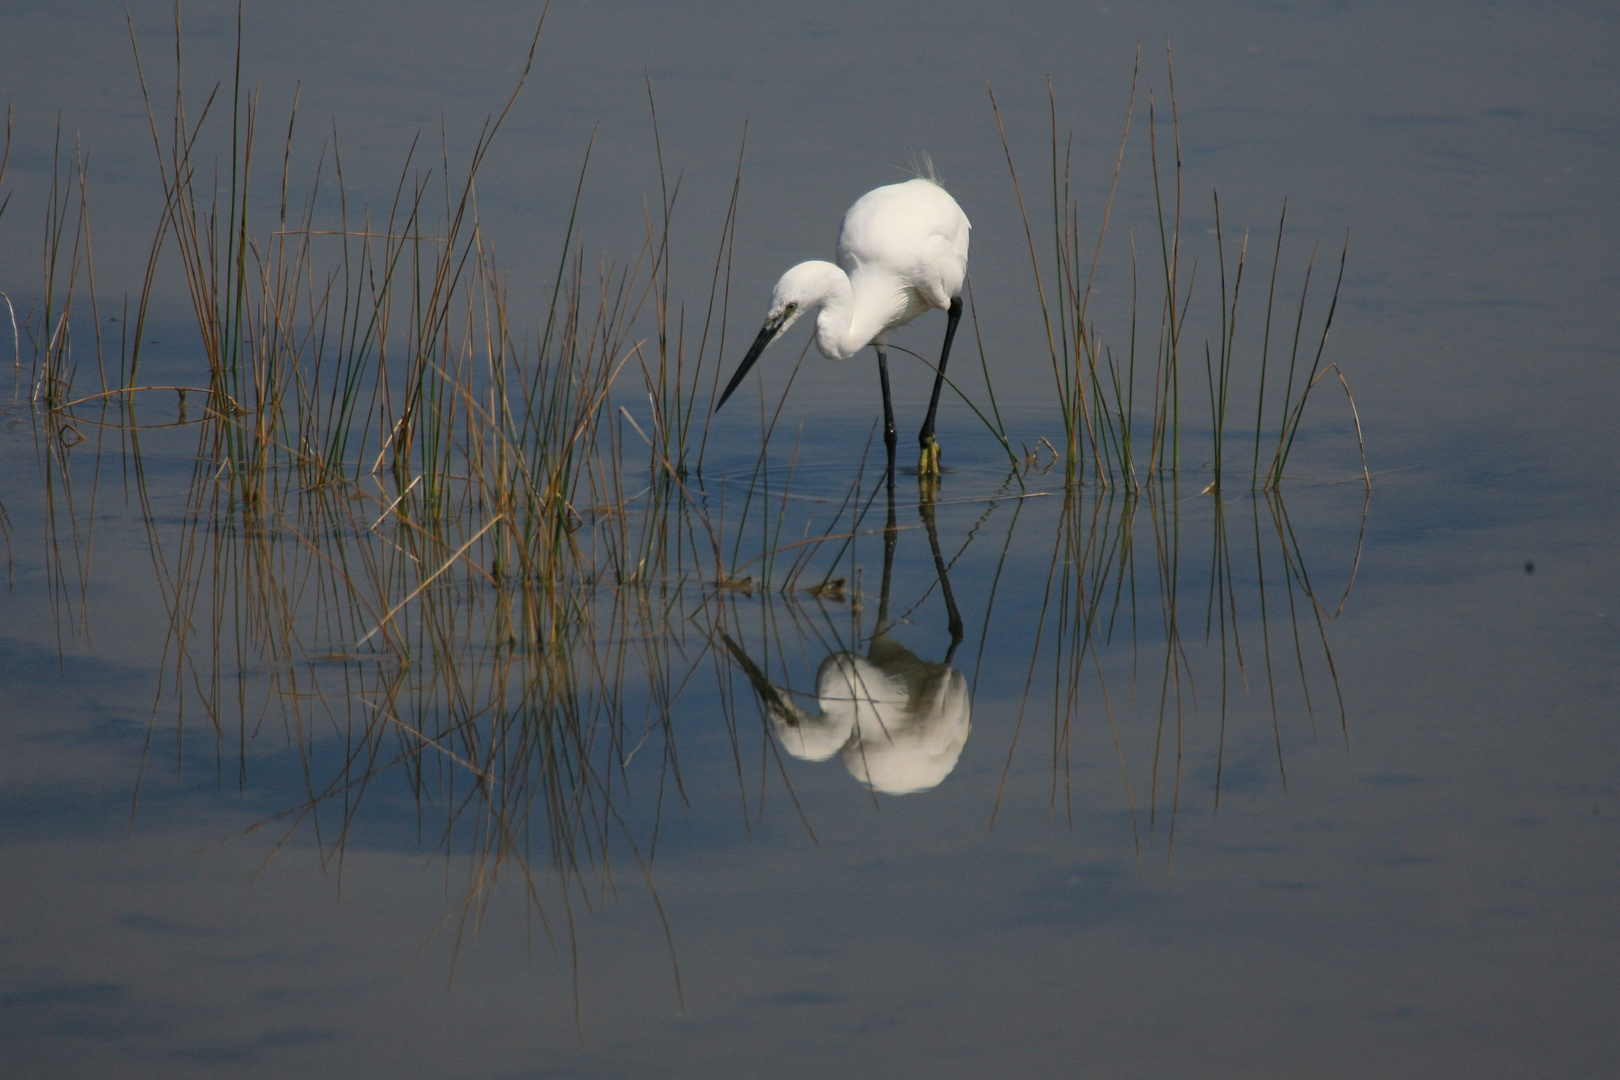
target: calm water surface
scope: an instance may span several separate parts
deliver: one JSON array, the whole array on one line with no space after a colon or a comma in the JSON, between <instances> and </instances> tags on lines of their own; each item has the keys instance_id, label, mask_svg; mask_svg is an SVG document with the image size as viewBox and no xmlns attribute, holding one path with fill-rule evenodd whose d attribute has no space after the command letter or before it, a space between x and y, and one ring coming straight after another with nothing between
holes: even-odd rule
<instances>
[{"instance_id":1,"label":"calm water surface","mask_svg":"<svg viewBox=\"0 0 1620 1080\"><path fill-rule=\"evenodd\" d=\"M1154 217L1144 144L1150 90L1164 153L1169 93L1161 46L1173 45L1189 264L1215 288L1214 187L1229 248L1268 249L1286 196L1285 282L1349 254L1328 353L1354 389L1374 484L1367 498L1340 390L1313 401L1281 500L1210 494L1192 419L1184 473L1139 499L1063 487L1041 458L1020 484L970 411L948 401L941 428L949 472L931 508L902 475L886 560L884 491L863 451L879 408L870 361L804 362L774 438L769 509L741 508L761 435L753 392L722 413L694 490L739 552L833 531L814 567L843 593L716 591L697 568L646 591L674 621L600 613L593 636L612 676L581 692L581 743L475 785L459 757L376 715L419 692L491 732L523 709L511 690L532 658L489 637L495 591L467 589L453 648L404 663L352 647L371 622L333 600L296 519L265 529L226 509L206 558L187 559L194 428L155 429L134 446L113 429L53 451L24 366L0 413L0 485L9 555L0 648L0 1067L6 1076L856 1076L1607 1077L1620 1070L1620 751L1615 378L1620 21L1605 5L1483 5L1465 18L1393 5L930 5L833 5L790 11L651 4L555 5L530 78L480 175L479 208L522 326L542 312L588 143L596 133L576 228L589 257L634 262L660 189L647 96L651 81L675 215L678 301L700 312L747 124L723 366L753 337L774 277L792 261L828 255L842 209L928 152L972 220L975 325L1015 447L1061 434L1026 238L985 84L991 82L1032 212L1049 215L1050 79L1086 233L1102 218L1141 41L1134 133L1112 228L1145 246ZM296 88L295 179L338 150L351 206L386 207L413 136L461 161L520 72L538 8L496 3L249 7L244 65L277 149ZM56 132L86 153L100 324L115 356L124 295L137 296L162 198L122 9L87 2L21 5L7 18L0 95L13 106L0 284L22 315L37 293ZM885 742L805 744L820 671L850 669L862 657L939 707L899 761ZM204 378L182 278L166 266L153 299L151 379ZM182 14L191 100L230 73L233 9L193 3ZM172 13L138 3L132 16L160 106L173 90ZM1097 318L1127 325L1129 250L1104 254ZM898 365L901 428L921 419L927 372ZM767 393L785 388L802 330L761 361ZM929 315L896 339L928 355L943 327ZM96 383L87 327L76 335L80 386ZM186 582L199 591L183 636L170 615ZM639 379L614 399L644 421ZM277 650L284 601L298 648ZM958 360L977 393L977 343Z\"/></svg>"}]
</instances>

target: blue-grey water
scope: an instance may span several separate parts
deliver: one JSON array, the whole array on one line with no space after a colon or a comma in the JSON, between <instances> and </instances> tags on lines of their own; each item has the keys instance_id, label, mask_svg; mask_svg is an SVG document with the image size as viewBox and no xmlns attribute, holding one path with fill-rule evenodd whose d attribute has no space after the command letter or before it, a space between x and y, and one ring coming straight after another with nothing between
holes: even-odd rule
<instances>
[{"instance_id":1,"label":"blue-grey water","mask_svg":"<svg viewBox=\"0 0 1620 1080\"><path fill-rule=\"evenodd\" d=\"M1086 488L1068 505L1043 449L1021 488L971 412L948 399L940 421L947 465L934 525L965 632L955 651L914 479L900 477L889 633L923 672L957 671L971 695L971 730L938 786L901 796L862 786L860 753L801 761L777 735L737 656L689 620L665 626L622 667L623 743L596 745L612 801L590 806L573 861L555 862L543 812L509 845L453 760L393 768L400 742L356 734L390 688L444 674L333 658L359 636L310 618L295 656L267 656L263 600L208 562L181 562L196 443L182 428L52 448L30 397L29 340L0 414L0 494L7 552L0 632L0 1072L6 1076L779 1077L1609 1077L1620 1072L1619 446L1613 433L1620 278L1620 17L1607 5L1187 4L866 4L801 5L554 4L529 77L479 175L478 208L522 325L542 312L592 132L575 235L589 258L634 263L661 198L648 86L675 210L680 299L699 312L741 153L724 368L754 335L776 276L794 261L829 256L841 212L861 191L906 177L924 153L971 218L974 323L1015 450L1060 438L1046 335L990 86L1040 245L1050 244L1051 105L1087 235L1101 223L1140 50L1132 133L1111 229L1157 257L1146 143L1150 92L1161 155L1172 153L1165 43L1172 50L1188 263L1215 289L1214 188L1229 258L1248 229L1255 298L1286 197L1285 292L1318 243L1317 278L1347 267L1326 351L1353 390L1373 486L1367 498L1342 389L1323 382L1296 447L1282 509L1231 484L1218 507L1199 456L1150 503ZM492 2L246 6L243 79L259 90L271 177L296 91L295 190L320 166L353 206L387 207L412 138L458 162L513 90L541 7ZM0 230L0 287L23 318L40 292L53 156L84 151L101 328L116 355L125 295L137 298L164 199L123 8L79 1L10 4L0 34L0 99L12 108ZM726 623L739 648L809 712L824 657L867 652L883 565L884 500L867 457L857 542L832 567L864 601L736 593ZM862 462L879 402L869 359L831 366L810 352L773 440L782 521L826 530ZM737 508L761 436L752 388L718 417L702 480L707 505ZM164 263L152 302L150 366L179 383L203 378L183 279ZM190 107L231 74L235 8L191 2L180 13ZM144 1L129 8L161 127L174 90L173 10ZM1096 313L1118 342L1130 298L1128 248L1105 250ZM925 404L926 371L896 358L902 452ZM178 644L171 611L180 579L202 583L192 636ZM767 393L784 388L803 330L760 362ZM1164 552L1173 552L1180 644L1166 648ZM1107 608L1075 660L1074 605L1084 595ZM931 314L895 339L927 356L943 327ZM281 534L291 579L318 581L321 566ZM74 339L80 386L97 383L92 334ZM976 340L952 364L980 394ZM1087 563L1063 537L1102 536ZM497 684L481 653L466 681ZM645 419L636 381L621 404Z\"/></svg>"}]
</instances>

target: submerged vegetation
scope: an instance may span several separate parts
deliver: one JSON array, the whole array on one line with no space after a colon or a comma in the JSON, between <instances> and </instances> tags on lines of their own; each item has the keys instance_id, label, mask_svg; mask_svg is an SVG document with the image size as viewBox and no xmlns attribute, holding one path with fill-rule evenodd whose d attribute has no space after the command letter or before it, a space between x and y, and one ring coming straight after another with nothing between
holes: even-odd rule
<instances>
[{"instance_id":1,"label":"submerged vegetation","mask_svg":"<svg viewBox=\"0 0 1620 1080\"><path fill-rule=\"evenodd\" d=\"M806 670L888 670L914 694L954 700L955 755L971 726L953 687L994 684L1007 759L992 823L1026 746L1026 717L1050 711L1050 811L1071 812L1074 757L1101 734L1129 799L1139 837L1172 836L1197 701L1214 715L1215 801L1239 684L1253 680L1281 776L1287 731L1298 716L1349 733L1326 634L1344 599L1324 600L1282 497L1284 468L1322 364L1333 304L1313 337L1304 331L1310 270L1297 299L1283 387L1266 404L1278 259L1273 257L1260 355L1251 490L1241 524L1220 498L1247 243L1229 268L1220 233L1220 325L1204 366L1214 450L1209 500L1182 495L1186 432L1180 371L1193 273L1180 267L1180 174L1167 197L1155 163L1161 301L1135 306L1123 349L1103 339L1089 308L1109 215L1089 256L1053 124L1053 264L1032 253L1048 324L1063 434L1045 475L1033 453L981 496L950 503L932 489L897 505L894 478L871 466L836 482L777 455L779 404L752 469L727 477L702 474L742 161L700 286L701 318L681 306L670 230L676 198L664 181L640 251L626 264L593 264L570 219L541 319L519 328L476 203L478 170L512 103L486 123L462 167L413 146L384 215L348 206L335 141L302 195L290 175L296 104L277 152L265 155L259 94L244 85L238 77L195 102L179 79L167 112L142 81L164 206L136 301L119 309L120 342L102 341L83 154L58 155L45 223L45 276L39 300L12 323L32 346L32 366L18 393L34 405L48 508L50 579L68 636L87 634L94 504L114 458L140 516L167 631L146 740L185 761L201 732L220 775L243 787L272 731L297 763L302 795L265 823L287 838L306 830L338 866L374 787L403 780L424 842L467 861L462 927L471 927L504 875L560 925L614 890L613 855L650 872L663 809L690 798L678 738L687 698L724 717L738 801L750 820L779 800L814 827L792 786L790 734L814 722ZM152 380L142 348L153 293L176 266L191 302L205 372ZM832 744L866 786L882 791L873 748ZM986 643L1009 623L1023 648L1015 672ZM915 626L942 625L950 644L924 661ZM895 554L921 528L930 556L910 570ZM881 584L862 579L872 543L883 545ZM222 157L203 158L213 132L229 128ZM1004 574L1010 559L1044 567L1044 574ZM1008 447L994 404L981 412ZM1138 367L1151 386L1138 418ZM336 175L336 217L322 183Z\"/></svg>"}]
</instances>

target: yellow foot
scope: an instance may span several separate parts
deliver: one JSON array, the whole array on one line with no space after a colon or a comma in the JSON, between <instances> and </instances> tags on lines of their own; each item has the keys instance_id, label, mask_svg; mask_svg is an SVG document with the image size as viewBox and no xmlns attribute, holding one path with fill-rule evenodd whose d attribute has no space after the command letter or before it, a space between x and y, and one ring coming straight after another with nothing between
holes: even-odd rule
<instances>
[{"instance_id":1,"label":"yellow foot","mask_svg":"<svg viewBox=\"0 0 1620 1080\"><path fill-rule=\"evenodd\" d=\"M918 467L918 477L928 477L937 478L941 473L940 459L941 455L940 448L937 442L933 437L929 437L922 444Z\"/></svg>"}]
</instances>

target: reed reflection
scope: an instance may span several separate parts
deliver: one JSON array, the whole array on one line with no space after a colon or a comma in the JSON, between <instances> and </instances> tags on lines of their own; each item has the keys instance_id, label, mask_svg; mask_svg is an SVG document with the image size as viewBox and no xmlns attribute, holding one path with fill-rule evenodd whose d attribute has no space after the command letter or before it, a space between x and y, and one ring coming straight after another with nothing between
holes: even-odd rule
<instances>
[{"instance_id":1,"label":"reed reflection","mask_svg":"<svg viewBox=\"0 0 1620 1080\"><path fill-rule=\"evenodd\" d=\"M1328 487L1312 503L1345 519L1343 525L1314 537L1317 556L1338 548L1345 561L1328 572L1307 570L1307 545L1296 531L1281 491L1271 489L1226 502L1212 489L1184 498L1175 477L1157 478L1139 491L1068 493L1060 517L1025 686L1035 688L1054 671L1050 742L1034 751L1051 761L1051 809L1072 818L1081 770L1113 757L1137 841L1162 833L1168 852L1174 845L1176 823L1190 793L1207 794L1211 810L1219 810L1235 746L1240 746L1250 783L1266 771L1256 750L1268 742L1276 782L1288 787L1287 744L1319 737L1318 713L1331 711L1341 740L1349 744L1349 720L1328 630L1347 602L1359 564L1369 502L1365 489L1357 507L1332 497ZM1026 692L991 820L1018 791L1009 779L1027 739L1024 720L1048 704L1041 694ZM1335 599L1322 584L1340 580L1343 589ZM1207 543L1207 558L1192 554Z\"/></svg>"}]
</instances>

